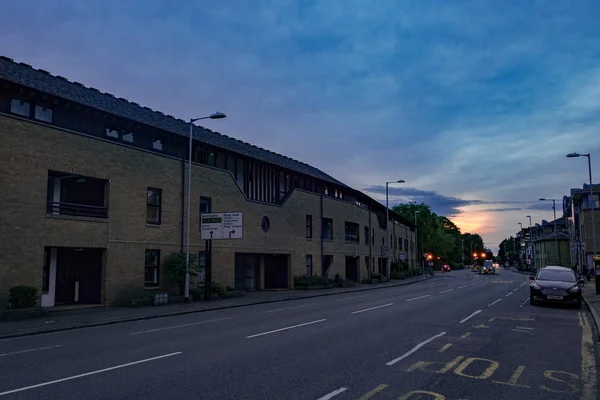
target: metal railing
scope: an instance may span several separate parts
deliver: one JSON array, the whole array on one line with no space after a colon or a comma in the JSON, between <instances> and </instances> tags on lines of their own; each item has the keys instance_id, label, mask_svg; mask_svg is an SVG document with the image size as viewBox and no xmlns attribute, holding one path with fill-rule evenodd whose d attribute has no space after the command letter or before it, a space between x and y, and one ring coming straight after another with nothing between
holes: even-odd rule
<instances>
[{"instance_id":1,"label":"metal railing","mask_svg":"<svg viewBox=\"0 0 600 400\"><path fill-rule=\"evenodd\" d=\"M61 202L47 201L47 214L56 215L62 215L86 217L97 218L108 218L108 209L104 207L88 205Z\"/></svg>"}]
</instances>

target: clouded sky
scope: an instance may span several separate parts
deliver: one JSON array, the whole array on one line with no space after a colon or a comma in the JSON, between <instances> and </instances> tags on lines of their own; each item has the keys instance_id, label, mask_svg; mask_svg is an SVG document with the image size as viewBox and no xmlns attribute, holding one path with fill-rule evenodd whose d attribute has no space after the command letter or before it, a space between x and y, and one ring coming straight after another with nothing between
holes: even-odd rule
<instances>
[{"instance_id":1,"label":"clouded sky","mask_svg":"<svg viewBox=\"0 0 600 400\"><path fill-rule=\"evenodd\" d=\"M413 200L430 204L436 212L448 216L464 230L481 233L487 245L495 250L502 239L518 230L518 221L528 225L527 214L537 222L552 219L551 203L537 202L540 197L561 199L573 187L579 187L588 179L585 159L565 159L566 152L590 152L596 165L600 163L600 2L596 0L560 1L482 1L318 0L120 1L111 0L61 1L22 0L3 3L0 18L0 54L184 119L218 111L227 112L229 118L205 124L210 128L311 164L356 188L363 189L378 200L385 200L384 181L402 179L407 183L391 188L391 204Z\"/></svg>"}]
</instances>

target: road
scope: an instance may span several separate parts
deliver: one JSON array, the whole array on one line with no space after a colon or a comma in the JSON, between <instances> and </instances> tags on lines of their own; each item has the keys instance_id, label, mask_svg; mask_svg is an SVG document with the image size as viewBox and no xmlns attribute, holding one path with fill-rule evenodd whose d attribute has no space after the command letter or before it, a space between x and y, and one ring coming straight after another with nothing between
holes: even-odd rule
<instances>
[{"instance_id":1,"label":"road","mask_svg":"<svg viewBox=\"0 0 600 400\"><path fill-rule=\"evenodd\" d=\"M481 276L465 270L409 286L238 308L12 339L0 341L0 398L5 399L270 399L359 400L376 399L424 400L533 399L596 399L596 345L590 325L591 317L586 310L534 307L528 304L528 278L522 274L501 270L499 276Z\"/></svg>"}]
</instances>

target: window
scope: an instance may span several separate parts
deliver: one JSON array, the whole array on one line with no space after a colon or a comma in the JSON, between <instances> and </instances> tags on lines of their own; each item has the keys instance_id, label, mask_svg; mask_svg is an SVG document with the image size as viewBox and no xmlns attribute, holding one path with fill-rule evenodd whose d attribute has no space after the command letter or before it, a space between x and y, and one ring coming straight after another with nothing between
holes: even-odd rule
<instances>
[{"instance_id":1,"label":"window","mask_svg":"<svg viewBox=\"0 0 600 400\"><path fill-rule=\"evenodd\" d=\"M200 197L200 213L210 213L211 211L211 198L205 197Z\"/></svg>"},{"instance_id":2,"label":"window","mask_svg":"<svg viewBox=\"0 0 600 400\"><path fill-rule=\"evenodd\" d=\"M30 104L27 102L22 101L17 99L12 99L10 107L10 111L15 114L17 114L26 117L30 117Z\"/></svg>"},{"instance_id":3,"label":"window","mask_svg":"<svg viewBox=\"0 0 600 400\"><path fill-rule=\"evenodd\" d=\"M163 146L162 141L161 139L153 139L153 145L152 145L154 150L162 151L163 150Z\"/></svg>"},{"instance_id":4,"label":"window","mask_svg":"<svg viewBox=\"0 0 600 400\"><path fill-rule=\"evenodd\" d=\"M205 282L205 275L207 263L207 255L205 251L201 251L199 252L198 263L198 276L197 281L199 286L203 285Z\"/></svg>"},{"instance_id":5,"label":"window","mask_svg":"<svg viewBox=\"0 0 600 400\"><path fill-rule=\"evenodd\" d=\"M265 233L269 231L270 227L270 221L268 217L264 216L261 221L261 228Z\"/></svg>"},{"instance_id":6,"label":"window","mask_svg":"<svg viewBox=\"0 0 600 400\"><path fill-rule=\"evenodd\" d=\"M40 106L36 106L35 109L35 113L34 115L35 119L45 122L52 123L53 114L53 110L52 109Z\"/></svg>"},{"instance_id":7,"label":"window","mask_svg":"<svg viewBox=\"0 0 600 400\"><path fill-rule=\"evenodd\" d=\"M398 241L398 245L399 251L402 251L403 249L402 242L402 238L399 238Z\"/></svg>"},{"instance_id":8,"label":"window","mask_svg":"<svg viewBox=\"0 0 600 400\"><path fill-rule=\"evenodd\" d=\"M322 238L325 240L333 240L333 220L329 218L323 218L322 221Z\"/></svg>"},{"instance_id":9,"label":"window","mask_svg":"<svg viewBox=\"0 0 600 400\"><path fill-rule=\"evenodd\" d=\"M408 239L404 239L404 245L405 251L408 251L409 249L408 243Z\"/></svg>"},{"instance_id":10,"label":"window","mask_svg":"<svg viewBox=\"0 0 600 400\"><path fill-rule=\"evenodd\" d=\"M43 277L42 288L42 293L45 293L44 294L49 292L50 280L50 268L51 252L50 248L45 248L44 251Z\"/></svg>"},{"instance_id":11,"label":"window","mask_svg":"<svg viewBox=\"0 0 600 400\"><path fill-rule=\"evenodd\" d=\"M312 255L308 254L310 255L306 255L306 275L308 276L312 276Z\"/></svg>"},{"instance_id":12,"label":"window","mask_svg":"<svg viewBox=\"0 0 600 400\"><path fill-rule=\"evenodd\" d=\"M367 271L368 272L370 268L370 258L369 256L365 256L364 258L365 262L365 267Z\"/></svg>"},{"instance_id":13,"label":"window","mask_svg":"<svg viewBox=\"0 0 600 400\"><path fill-rule=\"evenodd\" d=\"M369 229L368 227L364 227L364 237L365 245L368 245L370 243L369 236Z\"/></svg>"},{"instance_id":14,"label":"window","mask_svg":"<svg viewBox=\"0 0 600 400\"><path fill-rule=\"evenodd\" d=\"M151 188L147 188L147 224L161 225L162 191L161 189Z\"/></svg>"},{"instance_id":15,"label":"window","mask_svg":"<svg viewBox=\"0 0 600 400\"><path fill-rule=\"evenodd\" d=\"M159 287L159 276L160 254L160 250L146 250L145 255L145 287Z\"/></svg>"},{"instance_id":16,"label":"window","mask_svg":"<svg viewBox=\"0 0 600 400\"><path fill-rule=\"evenodd\" d=\"M414 252L414 242L411 241L410 244L410 251L413 252Z\"/></svg>"},{"instance_id":17,"label":"window","mask_svg":"<svg viewBox=\"0 0 600 400\"><path fill-rule=\"evenodd\" d=\"M122 140L125 142L133 143L134 141L134 134L131 132L127 133L124 133L122 136Z\"/></svg>"},{"instance_id":18,"label":"window","mask_svg":"<svg viewBox=\"0 0 600 400\"><path fill-rule=\"evenodd\" d=\"M345 241L359 243L359 225L355 223L349 222L345 222Z\"/></svg>"},{"instance_id":19,"label":"window","mask_svg":"<svg viewBox=\"0 0 600 400\"><path fill-rule=\"evenodd\" d=\"M117 130L109 129L111 128L106 128L105 131L105 136L116 139L119 139L119 133Z\"/></svg>"},{"instance_id":20,"label":"window","mask_svg":"<svg viewBox=\"0 0 600 400\"><path fill-rule=\"evenodd\" d=\"M306 233L305 231L306 238L312 238L312 215L306 215L306 224L305 222L306 228Z\"/></svg>"}]
</instances>

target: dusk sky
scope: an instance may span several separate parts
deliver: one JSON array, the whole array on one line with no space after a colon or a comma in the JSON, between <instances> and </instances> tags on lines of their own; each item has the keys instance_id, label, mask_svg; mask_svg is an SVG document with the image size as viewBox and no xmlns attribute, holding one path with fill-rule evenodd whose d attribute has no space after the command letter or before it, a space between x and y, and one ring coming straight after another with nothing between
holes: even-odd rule
<instances>
[{"instance_id":1,"label":"dusk sky","mask_svg":"<svg viewBox=\"0 0 600 400\"><path fill-rule=\"evenodd\" d=\"M3 2L0 17L0 54L185 120L222 110L229 118L205 123L209 128L311 164L379 200L385 201L385 181L404 179L407 183L390 188L391 204L410 201L429 203L436 213L449 216L464 232L478 232L495 252L500 241L518 230L518 222L528 225L527 214L537 222L552 219L552 204L536 201L541 197L558 199L588 180L586 159L565 159L567 152L592 153L593 173L599 174L600 157L600 1L473 1L327 0L111 1L21 1ZM556 210L562 215L561 200Z\"/></svg>"}]
</instances>

